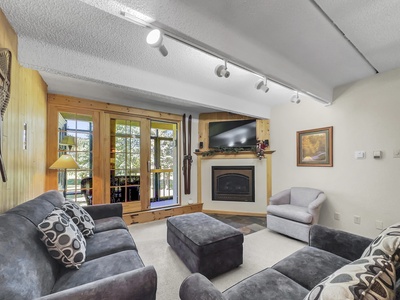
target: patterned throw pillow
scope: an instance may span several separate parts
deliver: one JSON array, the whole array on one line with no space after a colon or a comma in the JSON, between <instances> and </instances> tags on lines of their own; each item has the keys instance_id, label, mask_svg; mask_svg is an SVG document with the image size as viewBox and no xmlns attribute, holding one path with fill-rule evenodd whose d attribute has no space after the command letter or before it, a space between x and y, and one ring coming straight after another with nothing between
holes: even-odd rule
<instances>
[{"instance_id":1,"label":"patterned throw pillow","mask_svg":"<svg viewBox=\"0 0 400 300\"><path fill-rule=\"evenodd\" d=\"M56 208L38 225L38 229L41 235L41 239L47 247L48 251L52 257L68 268L74 268L78 269L85 260L86 256L86 241L82 234L68 215L63 210Z\"/></svg>"},{"instance_id":2,"label":"patterned throw pillow","mask_svg":"<svg viewBox=\"0 0 400 300\"><path fill-rule=\"evenodd\" d=\"M382 231L374 241L368 246L364 252L361 257L366 257L372 255L383 255L391 259L395 264L399 264L400 260L400 223L396 223Z\"/></svg>"},{"instance_id":3,"label":"patterned throw pillow","mask_svg":"<svg viewBox=\"0 0 400 300\"><path fill-rule=\"evenodd\" d=\"M304 300L331 300L344 299L348 300L352 299L363 300L372 299L377 300L390 299L394 299L394 291L396 276L393 263L382 256L369 256L371 257L361 258L341 268L328 277L323 280L308 293Z\"/></svg>"},{"instance_id":4,"label":"patterned throw pillow","mask_svg":"<svg viewBox=\"0 0 400 300\"><path fill-rule=\"evenodd\" d=\"M95 224L91 216L80 206L74 203L67 201L63 204L62 208L71 218L85 237L89 237L93 235L94 234L93 229L94 231Z\"/></svg>"}]
</instances>

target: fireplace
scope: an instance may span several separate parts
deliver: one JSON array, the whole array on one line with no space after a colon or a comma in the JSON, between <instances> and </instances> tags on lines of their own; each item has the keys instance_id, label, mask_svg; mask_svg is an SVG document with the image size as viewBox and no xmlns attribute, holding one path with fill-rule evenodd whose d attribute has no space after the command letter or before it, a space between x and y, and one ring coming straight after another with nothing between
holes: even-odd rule
<instances>
[{"instance_id":1,"label":"fireplace","mask_svg":"<svg viewBox=\"0 0 400 300\"><path fill-rule=\"evenodd\" d=\"M226 201L249 202L255 202L255 194L254 171L254 166L212 166L212 201Z\"/></svg>"}]
</instances>

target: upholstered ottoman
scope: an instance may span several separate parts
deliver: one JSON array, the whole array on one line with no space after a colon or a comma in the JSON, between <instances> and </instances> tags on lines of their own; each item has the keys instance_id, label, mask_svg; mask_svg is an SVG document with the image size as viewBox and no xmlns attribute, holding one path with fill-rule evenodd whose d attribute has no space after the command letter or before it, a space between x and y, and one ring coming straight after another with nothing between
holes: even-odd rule
<instances>
[{"instance_id":1,"label":"upholstered ottoman","mask_svg":"<svg viewBox=\"0 0 400 300\"><path fill-rule=\"evenodd\" d=\"M243 234L234 228L203 213L194 213L172 217L167 220L167 242L173 249L192 273L199 272L210 279L239 266L243 261Z\"/></svg>"}]
</instances>

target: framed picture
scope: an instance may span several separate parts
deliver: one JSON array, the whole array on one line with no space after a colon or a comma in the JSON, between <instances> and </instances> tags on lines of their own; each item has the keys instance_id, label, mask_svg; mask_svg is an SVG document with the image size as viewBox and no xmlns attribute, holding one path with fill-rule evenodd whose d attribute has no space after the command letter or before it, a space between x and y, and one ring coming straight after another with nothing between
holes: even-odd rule
<instances>
[{"instance_id":1,"label":"framed picture","mask_svg":"<svg viewBox=\"0 0 400 300\"><path fill-rule=\"evenodd\" d=\"M320 128L301 131L297 131L297 166L332 167L333 165L333 127L323 127L325 128Z\"/></svg>"}]
</instances>

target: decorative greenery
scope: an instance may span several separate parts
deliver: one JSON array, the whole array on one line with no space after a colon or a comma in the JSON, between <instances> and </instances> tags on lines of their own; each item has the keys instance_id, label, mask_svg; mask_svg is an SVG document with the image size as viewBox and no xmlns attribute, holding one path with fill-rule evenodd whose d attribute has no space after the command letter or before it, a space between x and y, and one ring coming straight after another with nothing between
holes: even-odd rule
<instances>
[{"instance_id":1,"label":"decorative greenery","mask_svg":"<svg viewBox=\"0 0 400 300\"><path fill-rule=\"evenodd\" d=\"M256 147L251 147L250 149L246 148L234 147L230 148L226 147L222 147L215 149L211 149L207 151L202 152L202 156L205 157L212 156L216 154L237 154L242 151L249 151L256 152Z\"/></svg>"},{"instance_id":2,"label":"decorative greenery","mask_svg":"<svg viewBox=\"0 0 400 300\"><path fill-rule=\"evenodd\" d=\"M265 151L269 146L269 141L267 140L260 140L262 141L257 141L257 145L253 147L249 148L231 147L233 148L223 147L217 148L202 152L202 157L207 157L212 156L216 154L237 154L242 151L251 151L255 153L257 157L261 160L264 156Z\"/></svg>"}]
</instances>

